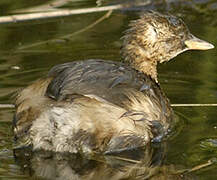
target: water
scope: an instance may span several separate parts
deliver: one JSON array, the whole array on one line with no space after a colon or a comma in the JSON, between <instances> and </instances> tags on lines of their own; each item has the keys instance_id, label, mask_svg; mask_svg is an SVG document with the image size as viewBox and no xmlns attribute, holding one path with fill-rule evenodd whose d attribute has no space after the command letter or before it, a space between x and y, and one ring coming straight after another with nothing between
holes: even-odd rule
<instances>
[{"instance_id":1,"label":"water","mask_svg":"<svg viewBox=\"0 0 217 180\"><path fill-rule=\"evenodd\" d=\"M120 59L119 51L121 44L120 38L129 21L138 17L138 13L145 8L141 7L134 9L130 9L126 11L114 11L111 16L95 26L81 33L73 34L91 24L104 15L105 12L70 16L70 17L52 19L46 20L7 24L1 24L0 35L0 103L13 103L13 93L46 74L49 69L54 65L70 61L77 60L96 58L118 60ZM178 56L173 61L159 66L159 80L164 90L172 103L217 103L217 63L216 59L217 55L217 49L202 52L196 51L190 51ZM217 111L216 107L175 107L174 110L179 117L182 124L178 134L170 139L163 151L166 155L164 165L170 169L182 169L191 168L205 163L209 160L217 157ZM188 25L193 34L212 43L217 47L217 22L216 18L217 10L217 1L213 0L189 1L168 1L166 4L160 1L156 1L147 7L164 12L168 11L183 18ZM14 109L0 109L0 179L31 179L30 175L29 166L23 169L22 166L28 164L25 160L16 161L12 151L13 135L11 129L13 114ZM116 169L117 165L111 160L105 158L102 162L97 160L90 163L91 168L87 168L85 172L91 172L96 175L91 178L99 179L113 177L119 177ZM18 1L0 1L1 15L7 15L16 10L29 7L35 7L44 3L44 1L30 1L26 2ZM182 178L193 179L196 177L203 180L212 180L217 179L217 166L215 162L213 165L194 172ZM69 2L66 7L75 9L95 6L95 2L88 0ZM49 164L50 162L45 161L46 157L36 155L38 159L33 155L32 165L37 164L40 168L41 162ZM64 163L70 164L71 160L68 156L62 155L54 155L53 159L64 159ZM111 165L109 171L112 176L104 175L108 170L107 164ZM82 159L81 168L86 167L87 162ZM71 33L70 39L60 38ZM36 173L41 171L37 168L33 168ZM126 169L130 169L131 165L125 165ZM158 172L158 180L162 173ZM110 3L107 1L101 1L105 4ZM178 177L172 177L172 179L178 179ZM59 167L57 162L55 168ZM150 151L146 154L150 155Z\"/></svg>"}]
</instances>

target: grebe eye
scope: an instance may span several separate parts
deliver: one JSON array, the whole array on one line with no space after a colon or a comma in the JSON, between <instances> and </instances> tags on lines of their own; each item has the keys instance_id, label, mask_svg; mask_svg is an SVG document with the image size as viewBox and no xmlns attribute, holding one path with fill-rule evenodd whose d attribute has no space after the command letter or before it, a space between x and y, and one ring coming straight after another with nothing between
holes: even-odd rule
<instances>
[{"instance_id":1,"label":"grebe eye","mask_svg":"<svg viewBox=\"0 0 217 180\"><path fill-rule=\"evenodd\" d=\"M169 17L168 19L169 23L173 25L173 26L177 26L180 25L180 20L178 18L174 17Z\"/></svg>"}]
</instances>

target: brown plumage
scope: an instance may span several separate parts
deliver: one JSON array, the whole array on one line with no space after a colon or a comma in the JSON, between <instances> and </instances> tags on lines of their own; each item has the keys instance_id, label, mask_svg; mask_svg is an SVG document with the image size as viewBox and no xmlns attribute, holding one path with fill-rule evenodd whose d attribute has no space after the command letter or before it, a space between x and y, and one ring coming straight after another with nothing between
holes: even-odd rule
<instances>
[{"instance_id":1,"label":"brown plumage","mask_svg":"<svg viewBox=\"0 0 217 180\"><path fill-rule=\"evenodd\" d=\"M138 20L131 22L130 27L123 38L123 44L122 53L123 57L128 64L117 62L93 59L84 61L77 61L58 65L51 69L47 77L37 81L20 92L16 100L16 111L14 121L14 130L17 141L17 147L32 145L34 150L42 149L59 152L68 152L90 154L95 152L104 153L115 153L147 145L152 141L159 141L168 131L174 125L173 118L173 113L168 100L162 91L157 81L157 72L156 67L158 62L168 61L180 53L189 49L209 49L214 47L212 45L193 36L189 31L184 23L180 19L170 15L164 15L154 12L147 12Z\"/></svg>"}]
</instances>

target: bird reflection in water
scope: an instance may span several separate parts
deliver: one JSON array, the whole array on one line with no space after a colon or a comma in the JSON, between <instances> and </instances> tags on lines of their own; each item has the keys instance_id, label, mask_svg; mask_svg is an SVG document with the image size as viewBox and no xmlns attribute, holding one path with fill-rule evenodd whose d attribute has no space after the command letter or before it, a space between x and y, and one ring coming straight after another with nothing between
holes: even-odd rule
<instances>
[{"instance_id":1,"label":"bird reflection in water","mask_svg":"<svg viewBox=\"0 0 217 180\"><path fill-rule=\"evenodd\" d=\"M142 180L146 179L155 180L172 180L176 179L177 180L181 179L192 180L196 178L189 174L177 173L176 167L172 165L169 166L163 165L166 155L166 143L161 143L153 146L148 146L145 148L140 148L124 152L121 152L121 154L113 155L97 155L89 159L85 157L80 154L64 153L57 153L45 151L38 151L34 152L30 149L22 149L14 151L16 160L18 164L22 167L22 171L27 175L35 179L60 180L110 180L131 179Z\"/></svg>"}]
</instances>

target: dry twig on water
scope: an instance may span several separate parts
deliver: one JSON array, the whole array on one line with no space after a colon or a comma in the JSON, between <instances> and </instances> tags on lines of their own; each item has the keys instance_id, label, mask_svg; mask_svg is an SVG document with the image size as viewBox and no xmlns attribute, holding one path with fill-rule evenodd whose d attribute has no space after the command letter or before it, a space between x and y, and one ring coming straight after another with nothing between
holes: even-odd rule
<instances>
[{"instance_id":1,"label":"dry twig on water","mask_svg":"<svg viewBox=\"0 0 217 180\"><path fill-rule=\"evenodd\" d=\"M0 109L7 108L15 108L15 105L11 104L0 104Z\"/></svg>"},{"instance_id":2,"label":"dry twig on water","mask_svg":"<svg viewBox=\"0 0 217 180\"><path fill-rule=\"evenodd\" d=\"M171 106L176 107L210 107L211 106L216 107L217 105L217 104L171 104Z\"/></svg>"},{"instance_id":3,"label":"dry twig on water","mask_svg":"<svg viewBox=\"0 0 217 180\"><path fill-rule=\"evenodd\" d=\"M140 6L144 6L150 3L149 1L146 1L142 3L135 3L123 4L119 4L107 6L97 7L89 8L77 9L73 10L67 9L58 10L47 12L48 11L44 12L32 13L13 15L9 16L4 16L0 17L0 24L5 23L13 23L25 21L35 20L52 18L63 17L73 15L83 14L99 12L114 10L117 10L131 7L136 6L136 7Z\"/></svg>"},{"instance_id":4,"label":"dry twig on water","mask_svg":"<svg viewBox=\"0 0 217 180\"><path fill-rule=\"evenodd\" d=\"M206 162L206 163L198 165L194 167L189 169L179 170L172 174L184 174L194 172L202 169L212 165L215 163L216 163L216 159L214 158L209 160Z\"/></svg>"},{"instance_id":5,"label":"dry twig on water","mask_svg":"<svg viewBox=\"0 0 217 180\"><path fill-rule=\"evenodd\" d=\"M7 16L4 16L0 17L0 24L3 23L13 23L32 20L47 19L49 18L62 17L79 14L83 14L96 12L100 12L114 10L121 9L125 7L126 6L119 4L121 5L116 5L101 7L90 8L71 10L59 10L48 12L35 13L23 14Z\"/></svg>"},{"instance_id":6,"label":"dry twig on water","mask_svg":"<svg viewBox=\"0 0 217 180\"><path fill-rule=\"evenodd\" d=\"M171 106L176 107L213 107L211 106L216 107L217 105L217 104L171 104ZM0 108L13 108L16 107L12 104L0 104Z\"/></svg>"}]
</instances>

